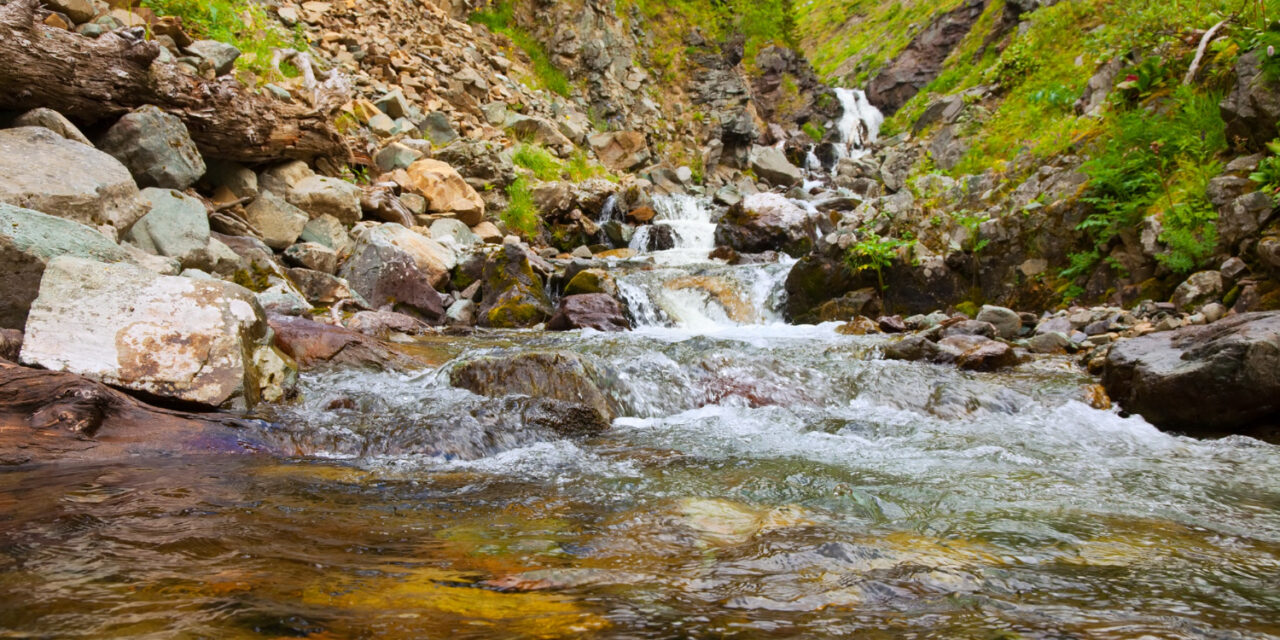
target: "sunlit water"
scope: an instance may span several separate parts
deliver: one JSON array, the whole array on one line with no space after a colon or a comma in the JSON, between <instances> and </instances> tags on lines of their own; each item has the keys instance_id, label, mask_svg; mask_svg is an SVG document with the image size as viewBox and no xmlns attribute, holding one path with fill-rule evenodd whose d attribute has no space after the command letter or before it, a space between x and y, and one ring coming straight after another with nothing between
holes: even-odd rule
<instances>
[{"instance_id":1,"label":"sunlit water","mask_svg":"<svg viewBox=\"0 0 1280 640\"><path fill-rule=\"evenodd\" d=\"M787 327L777 313L786 264L735 267L687 259L630 268L620 281L632 307L649 305L639 329L629 334L509 332L425 340L454 358L438 370L407 374L344 370L306 374L301 404L266 412L265 436L294 456L143 459L98 466L56 466L0 471L0 637L310 638L1280 638L1280 448L1242 437L1205 442L1159 432L1140 419L1090 407L1093 382L1066 359L1043 359L997 375L878 359L885 338L840 336L832 325ZM534 350L569 350L584 358L620 415L604 435L571 441L523 424L511 403L448 387L448 371L473 357Z\"/></svg>"}]
</instances>

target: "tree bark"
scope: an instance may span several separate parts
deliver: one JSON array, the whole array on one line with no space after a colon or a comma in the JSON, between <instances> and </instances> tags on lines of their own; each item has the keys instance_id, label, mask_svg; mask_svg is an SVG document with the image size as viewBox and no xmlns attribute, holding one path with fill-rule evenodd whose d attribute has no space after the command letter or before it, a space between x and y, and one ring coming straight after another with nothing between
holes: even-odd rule
<instances>
[{"instance_id":1,"label":"tree bark","mask_svg":"<svg viewBox=\"0 0 1280 640\"><path fill-rule=\"evenodd\" d=\"M0 466L58 461L85 461L115 459L130 456L222 453L275 452L272 446L264 443L255 429L242 428L249 422L229 415L210 413L192 413L156 407L102 384L74 374L33 369L0 360Z\"/></svg>"},{"instance_id":2,"label":"tree bark","mask_svg":"<svg viewBox=\"0 0 1280 640\"><path fill-rule=\"evenodd\" d=\"M118 117L137 107L150 103L181 118L204 156L255 164L289 158L312 160L323 156L345 164L350 160L350 150L331 122L330 113L284 102L253 91L228 76L212 81L185 73L175 64L156 63L161 45L148 40L133 40L113 32L95 39L42 24L37 18L38 0L14 0L0 7L0 108L21 111L47 106L84 125Z\"/></svg>"}]
</instances>

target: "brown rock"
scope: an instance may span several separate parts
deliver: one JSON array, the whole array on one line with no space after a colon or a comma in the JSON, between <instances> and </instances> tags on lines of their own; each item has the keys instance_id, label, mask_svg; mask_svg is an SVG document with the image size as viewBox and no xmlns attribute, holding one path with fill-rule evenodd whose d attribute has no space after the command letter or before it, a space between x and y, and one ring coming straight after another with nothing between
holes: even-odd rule
<instances>
[{"instance_id":1,"label":"brown rock","mask_svg":"<svg viewBox=\"0 0 1280 640\"><path fill-rule=\"evenodd\" d=\"M576 329L589 328L605 332L631 330L630 323L624 315L621 307L615 299L607 294L596 293L572 295L562 298L556 312L547 324L547 330L564 331Z\"/></svg>"},{"instance_id":2,"label":"brown rock","mask_svg":"<svg viewBox=\"0 0 1280 640\"><path fill-rule=\"evenodd\" d=\"M453 213L463 222L470 226L478 225L484 220L485 204L476 191L448 164L432 159L424 159L414 162L407 170L410 190L426 198L428 205L428 211L440 213Z\"/></svg>"}]
</instances>

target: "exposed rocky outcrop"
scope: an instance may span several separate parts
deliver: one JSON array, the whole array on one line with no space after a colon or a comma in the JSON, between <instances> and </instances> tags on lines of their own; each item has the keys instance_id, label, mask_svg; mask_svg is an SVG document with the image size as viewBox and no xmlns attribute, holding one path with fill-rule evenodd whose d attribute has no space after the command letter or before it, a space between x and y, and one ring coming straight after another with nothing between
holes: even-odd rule
<instances>
[{"instance_id":1,"label":"exposed rocky outcrop","mask_svg":"<svg viewBox=\"0 0 1280 640\"><path fill-rule=\"evenodd\" d=\"M1205 326L1192 326L1169 332L1156 333L1123 341L1111 348L1102 373L1102 380L1108 392L1126 411L1138 414L1160 427L1194 433L1233 432L1259 426L1274 427L1280 422L1280 312L1242 314Z\"/></svg>"},{"instance_id":2,"label":"exposed rocky outcrop","mask_svg":"<svg viewBox=\"0 0 1280 640\"><path fill-rule=\"evenodd\" d=\"M948 55L969 32L982 13L986 5L986 0L967 0L960 7L940 17L927 27L908 45L907 49L876 75L869 83L867 93L871 102L887 114L895 112L921 89L938 76Z\"/></svg>"},{"instance_id":3,"label":"exposed rocky outcrop","mask_svg":"<svg viewBox=\"0 0 1280 640\"><path fill-rule=\"evenodd\" d=\"M600 374L592 364L583 357L572 353L551 351L547 352L529 352L477 358L461 365L450 373L451 384L478 394L494 397L522 395L551 399L583 405L608 421L617 414L617 407L599 387Z\"/></svg>"}]
</instances>

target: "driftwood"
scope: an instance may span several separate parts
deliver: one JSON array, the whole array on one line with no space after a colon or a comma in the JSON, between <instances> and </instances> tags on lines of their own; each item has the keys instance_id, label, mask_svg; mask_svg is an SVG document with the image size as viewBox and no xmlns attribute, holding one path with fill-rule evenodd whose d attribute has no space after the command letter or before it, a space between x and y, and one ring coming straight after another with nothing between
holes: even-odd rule
<instances>
[{"instance_id":1,"label":"driftwood","mask_svg":"<svg viewBox=\"0 0 1280 640\"><path fill-rule=\"evenodd\" d=\"M254 163L290 158L306 159L327 158L346 164L351 153L330 120L332 99L319 109L288 103L252 91L228 76L211 81L183 72L176 64L154 63L162 48L158 43L113 32L94 39L42 24L37 17L39 0L13 0L0 8L0 109L21 111L44 106L84 125L115 118L141 105L152 104L181 118L201 152L207 157Z\"/></svg>"},{"instance_id":2,"label":"driftwood","mask_svg":"<svg viewBox=\"0 0 1280 640\"><path fill-rule=\"evenodd\" d=\"M256 430L242 428L248 422L228 415L193 413L156 407L102 384L74 374L33 369L0 360L0 466L61 460L101 460L143 454L239 453L272 449L255 438Z\"/></svg>"}]
</instances>

